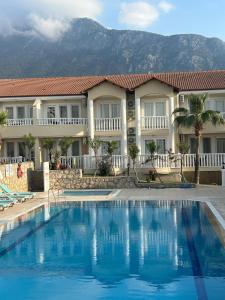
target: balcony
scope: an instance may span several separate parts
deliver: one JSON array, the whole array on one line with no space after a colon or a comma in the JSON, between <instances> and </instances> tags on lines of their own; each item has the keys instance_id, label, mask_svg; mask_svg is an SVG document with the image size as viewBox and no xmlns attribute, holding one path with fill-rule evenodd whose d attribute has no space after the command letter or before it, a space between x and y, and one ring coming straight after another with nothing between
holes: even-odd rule
<instances>
[{"instance_id":1,"label":"balcony","mask_svg":"<svg viewBox=\"0 0 225 300\"><path fill-rule=\"evenodd\" d=\"M43 125L41 126L52 125L87 125L87 118L40 118L42 119L37 119L37 125Z\"/></svg>"},{"instance_id":2,"label":"balcony","mask_svg":"<svg viewBox=\"0 0 225 300\"><path fill-rule=\"evenodd\" d=\"M147 117L142 117L141 120L141 126L143 130L147 130L162 129L168 129L169 127L169 120L168 116L149 116Z\"/></svg>"},{"instance_id":3,"label":"balcony","mask_svg":"<svg viewBox=\"0 0 225 300\"><path fill-rule=\"evenodd\" d=\"M33 119L31 118L26 118L22 119L7 119L6 124L6 126L12 127L15 126L22 126L33 125Z\"/></svg>"},{"instance_id":4,"label":"balcony","mask_svg":"<svg viewBox=\"0 0 225 300\"><path fill-rule=\"evenodd\" d=\"M22 119L7 119L6 124L6 126L10 127L14 126L18 126L37 125L80 125L87 125L87 118L43 118L35 120L31 118Z\"/></svg>"},{"instance_id":5,"label":"balcony","mask_svg":"<svg viewBox=\"0 0 225 300\"><path fill-rule=\"evenodd\" d=\"M121 129L121 118L96 118L95 121L95 130L98 131L117 131Z\"/></svg>"}]
</instances>

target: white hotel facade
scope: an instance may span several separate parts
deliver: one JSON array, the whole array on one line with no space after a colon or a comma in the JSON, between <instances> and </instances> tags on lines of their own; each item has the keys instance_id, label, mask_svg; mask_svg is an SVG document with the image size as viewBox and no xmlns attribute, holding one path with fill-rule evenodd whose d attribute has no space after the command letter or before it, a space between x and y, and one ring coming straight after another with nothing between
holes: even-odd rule
<instances>
[{"instance_id":1,"label":"white hotel facade","mask_svg":"<svg viewBox=\"0 0 225 300\"><path fill-rule=\"evenodd\" d=\"M28 151L24 146L23 135L31 133L35 138L35 147L33 155L36 167L40 167L42 162L47 159L47 154L42 145L44 138L52 138L58 142L62 137L67 136L73 137L74 141L69 150L68 156L79 157L94 155L85 142L88 137L99 137L104 141L117 140L119 146L114 155L127 157L129 145L136 143L142 156L147 155L146 143L154 139L159 147L159 154L164 154L170 149L176 153L180 138L190 144L190 158L195 146L194 135L191 129L177 129L174 123L173 110L180 106L189 107L188 95L207 93L208 97L206 107L219 111L225 116L225 71L209 71L205 72L148 74L78 77L46 78L0 80L0 110L8 112L7 124L1 128L1 157L28 157ZM201 153L206 155L208 160L217 160L216 164L208 161L207 166L221 167L223 156L225 152L225 126L214 127L208 124L204 129L201 139ZM100 150L99 156L105 153L104 143Z\"/></svg>"}]
</instances>

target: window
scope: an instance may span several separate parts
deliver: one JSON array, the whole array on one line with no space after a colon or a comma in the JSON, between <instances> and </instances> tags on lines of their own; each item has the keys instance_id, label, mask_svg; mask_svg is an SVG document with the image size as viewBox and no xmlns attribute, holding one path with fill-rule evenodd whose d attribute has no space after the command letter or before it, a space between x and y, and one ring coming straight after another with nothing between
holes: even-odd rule
<instances>
[{"instance_id":1,"label":"window","mask_svg":"<svg viewBox=\"0 0 225 300\"><path fill-rule=\"evenodd\" d=\"M190 153L192 154L196 153L196 139L194 138L190 138Z\"/></svg>"},{"instance_id":2,"label":"window","mask_svg":"<svg viewBox=\"0 0 225 300\"><path fill-rule=\"evenodd\" d=\"M153 116L154 114L154 112L153 103L144 103L144 114L146 117L149 116Z\"/></svg>"},{"instance_id":3,"label":"window","mask_svg":"<svg viewBox=\"0 0 225 300\"><path fill-rule=\"evenodd\" d=\"M217 153L225 153L225 138L219 138L221 139L217 139Z\"/></svg>"},{"instance_id":4,"label":"window","mask_svg":"<svg viewBox=\"0 0 225 300\"><path fill-rule=\"evenodd\" d=\"M145 117L154 116L165 116L166 111L165 110L165 102L159 101L161 102L148 102L144 103L144 115Z\"/></svg>"},{"instance_id":5,"label":"window","mask_svg":"<svg viewBox=\"0 0 225 300\"><path fill-rule=\"evenodd\" d=\"M145 140L145 153L148 154L149 154L149 153L148 149L147 144L154 141L156 143L157 151L158 154L165 154L166 150L166 140L164 139L158 139L154 140L153 139L149 140Z\"/></svg>"},{"instance_id":6,"label":"window","mask_svg":"<svg viewBox=\"0 0 225 300\"><path fill-rule=\"evenodd\" d=\"M17 118L20 119L24 119L25 117L25 107L21 106L22 107L17 107Z\"/></svg>"},{"instance_id":7,"label":"window","mask_svg":"<svg viewBox=\"0 0 225 300\"><path fill-rule=\"evenodd\" d=\"M207 137L203 138L203 153L211 153L211 138Z\"/></svg>"},{"instance_id":8,"label":"window","mask_svg":"<svg viewBox=\"0 0 225 300\"><path fill-rule=\"evenodd\" d=\"M27 117L29 118L33 118L33 108L30 104L27 108Z\"/></svg>"},{"instance_id":9,"label":"window","mask_svg":"<svg viewBox=\"0 0 225 300\"><path fill-rule=\"evenodd\" d=\"M24 157L26 157L25 144L24 142L18 142L18 155Z\"/></svg>"},{"instance_id":10,"label":"window","mask_svg":"<svg viewBox=\"0 0 225 300\"><path fill-rule=\"evenodd\" d=\"M224 100L216 100L215 103L215 110L220 112L224 112L225 111L224 106Z\"/></svg>"},{"instance_id":11,"label":"window","mask_svg":"<svg viewBox=\"0 0 225 300\"><path fill-rule=\"evenodd\" d=\"M79 118L79 106L77 105L72 105L71 108L71 117L74 118Z\"/></svg>"},{"instance_id":12,"label":"window","mask_svg":"<svg viewBox=\"0 0 225 300\"><path fill-rule=\"evenodd\" d=\"M112 118L116 118L120 117L120 105L118 104L112 104L111 107L111 116Z\"/></svg>"},{"instance_id":13,"label":"window","mask_svg":"<svg viewBox=\"0 0 225 300\"><path fill-rule=\"evenodd\" d=\"M164 116L165 114L165 107L164 102L156 102L155 105L155 115L158 116Z\"/></svg>"},{"instance_id":14,"label":"window","mask_svg":"<svg viewBox=\"0 0 225 300\"><path fill-rule=\"evenodd\" d=\"M109 118L110 116L109 110L110 112L109 108L109 104L101 104L100 107L100 117L103 118Z\"/></svg>"},{"instance_id":15,"label":"window","mask_svg":"<svg viewBox=\"0 0 225 300\"><path fill-rule=\"evenodd\" d=\"M106 142L103 142L101 145L101 155L105 155L107 154L107 150L108 146ZM121 141L116 141L117 143L117 148L114 152L113 155L121 155Z\"/></svg>"},{"instance_id":16,"label":"window","mask_svg":"<svg viewBox=\"0 0 225 300\"><path fill-rule=\"evenodd\" d=\"M48 106L47 111L47 118L55 118L56 116L56 110L55 106Z\"/></svg>"},{"instance_id":17,"label":"window","mask_svg":"<svg viewBox=\"0 0 225 300\"><path fill-rule=\"evenodd\" d=\"M74 141L72 144L72 156L80 156L80 145L79 141Z\"/></svg>"},{"instance_id":18,"label":"window","mask_svg":"<svg viewBox=\"0 0 225 300\"><path fill-rule=\"evenodd\" d=\"M100 104L100 118L116 118L120 117L120 104L116 103L108 104L110 103L102 103L104 104Z\"/></svg>"},{"instance_id":19,"label":"window","mask_svg":"<svg viewBox=\"0 0 225 300\"><path fill-rule=\"evenodd\" d=\"M8 142L7 141L6 146L7 157L14 157L15 156L14 147L14 143L12 142Z\"/></svg>"},{"instance_id":20,"label":"window","mask_svg":"<svg viewBox=\"0 0 225 300\"><path fill-rule=\"evenodd\" d=\"M6 107L7 117L9 119L14 119L13 107Z\"/></svg>"},{"instance_id":21,"label":"window","mask_svg":"<svg viewBox=\"0 0 225 300\"><path fill-rule=\"evenodd\" d=\"M60 114L60 118L67 118L67 106L60 106L59 108Z\"/></svg>"}]
</instances>

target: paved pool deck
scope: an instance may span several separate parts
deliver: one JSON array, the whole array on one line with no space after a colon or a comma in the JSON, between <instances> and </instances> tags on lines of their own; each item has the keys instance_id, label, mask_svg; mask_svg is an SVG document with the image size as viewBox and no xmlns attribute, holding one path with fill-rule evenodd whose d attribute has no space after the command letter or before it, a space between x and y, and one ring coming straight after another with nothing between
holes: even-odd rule
<instances>
[{"instance_id":1,"label":"paved pool deck","mask_svg":"<svg viewBox=\"0 0 225 300\"><path fill-rule=\"evenodd\" d=\"M225 225L225 188L218 186L205 186L201 185L196 188L188 189L167 188L163 189L123 189L118 192L115 196L86 196L68 197L62 196L58 197L56 191L54 198L53 193L48 200L48 197L48 193L37 193L36 197L21 204L17 204L10 208L9 208L2 212L0 212L0 223L4 223L28 212L44 204L48 204L48 201L52 202L59 201L83 201L87 200L91 201L112 200L182 200L195 200L206 201L212 204L219 213L223 220Z\"/></svg>"}]
</instances>

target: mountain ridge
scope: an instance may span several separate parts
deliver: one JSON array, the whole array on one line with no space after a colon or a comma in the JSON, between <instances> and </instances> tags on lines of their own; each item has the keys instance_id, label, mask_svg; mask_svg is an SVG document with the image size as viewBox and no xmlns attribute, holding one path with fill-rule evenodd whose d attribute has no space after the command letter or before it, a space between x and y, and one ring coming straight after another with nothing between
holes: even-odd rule
<instances>
[{"instance_id":1,"label":"mountain ridge","mask_svg":"<svg viewBox=\"0 0 225 300\"><path fill-rule=\"evenodd\" d=\"M33 36L24 34L7 36L0 36L0 78L24 78L45 77L96 76L94 75L105 76L115 74L137 74L185 71L193 71L225 69L225 42L215 37L209 38L195 34L179 34L168 36L143 31L108 29L97 22L86 18L73 20L69 30L57 41L53 42L38 36Z\"/></svg>"}]
</instances>

